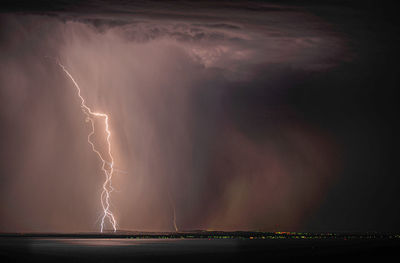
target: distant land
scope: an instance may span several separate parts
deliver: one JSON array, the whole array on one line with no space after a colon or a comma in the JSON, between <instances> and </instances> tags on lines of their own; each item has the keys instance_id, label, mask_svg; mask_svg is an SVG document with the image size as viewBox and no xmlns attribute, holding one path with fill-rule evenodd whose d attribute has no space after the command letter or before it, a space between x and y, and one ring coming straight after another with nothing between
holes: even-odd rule
<instances>
[{"instance_id":1,"label":"distant land","mask_svg":"<svg viewBox=\"0 0 400 263\"><path fill-rule=\"evenodd\" d=\"M133 231L119 230L115 232L109 231L101 233L97 232L60 233L0 233L0 237L12 237L39 238L43 237L54 238L139 238L146 239L150 238L154 239L173 238L216 238L230 238L234 239L238 238L251 239L345 239L400 239L400 233L370 232L269 232L233 231L214 231L196 230L172 232L153 232Z\"/></svg>"}]
</instances>

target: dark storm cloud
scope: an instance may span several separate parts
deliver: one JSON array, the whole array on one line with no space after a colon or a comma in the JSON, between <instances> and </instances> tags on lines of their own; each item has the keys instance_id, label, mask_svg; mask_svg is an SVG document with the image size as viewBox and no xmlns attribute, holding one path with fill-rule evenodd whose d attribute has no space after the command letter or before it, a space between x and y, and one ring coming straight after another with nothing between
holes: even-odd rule
<instances>
[{"instance_id":1,"label":"dark storm cloud","mask_svg":"<svg viewBox=\"0 0 400 263\"><path fill-rule=\"evenodd\" d=\"M182 229L263 230L298 230L306 224L346 165L339 157L347 153L344 137L338 134L335 119L341 111L350 113L346 99L334 92L347 89L357 82L343 84L339 76L351 73L352 62L360 56L351 47L352 41L321 18L299 8L259 3L215 3L181 2L179 6L164 2L151 3L139 1L130 4L120 1L105 5L103 1L89 1L79 5L67 3L8 10L1 18L0 34L1 60L0 80L2 133L1 210L0 231L92 231L98 229L96 219L100 212L100 190L102 179L98 161L86 141L88 131L71 83L50 57L58 57L78 82L89 105L96 110L109 113L116 167L125 172L116 175L113 182L117 190L112 197L113 207L121 229L144 230L172 230L173 205L176 211L178 227Z\"/></svg>"},{"instance_id":2,"label":"dark storm cloud","mask_svg":"<svg viewBox=\"0 0 400 263\"><path fill-rule=\"evenodd\" d=\"M317 192L311 186L293 182L300 174L293 168L284 168L288 162L294 162L308 172L312 182L324 183L330 174L325 171L317 177L314 168L287 155L296 149L285 150L288 140L314 147L327 147L328 142L315 142L302 127L301 120L290 133L286 119L291 109L276 109L283 106L278 93L285 91L275 74L291 67L308 67L312 71L334 66L329 58L344 48L339 38L320 33L317 29L319 22L302 13L271 15L262 25L263 17L251 18L241 11L234 10L240 17L230 22L227 14L208 12L211 23L200 14L201 19L184 17L180 10L160 16L155 9L149 18L124 17L123 22L113 22L111 13L80 14L71 12L56 14L58 18L32 15L3 16L4 51L2 78L3 88L5 120L25 128L24 142L14 149L12 142L5 147L24 154L14 157L24 164L8 182L5 202L14 204L21 209L5 208L6 216L3 225L12 230L62 230L67 231L93 229L98 205L98 162L85 144L86 132L70 83L47 56L60 58L83 88L83 94L94 109L108 112L112 116L113 142L117 163L128 175L116 177L113 182L119 191L112 197L121 228L152 230L171 229L172 206L176 207L177 221L180 228L256 229L270 229L280 225L289 228L297 227L304 209L312 208ZM293 27L290 23L294 16L305 20L306 25ZM309 196L297 199L299 191L312 192ZM259 122L259 114L267 114L266 123ZM281 133L282 139L271 141L274 133ZM320 161L330 163L331 156L327 155ZM288 65L275 70L274 64ZM53 181L63 180L70 185L60 184ZM322 54L325 48L330 48L330 54ZM268 119L281 119L278 125ZM11 142L19 141L17 135L12 137ZM78 215L86 224L76 219L74 214ZM21 110L21 106L28 108L30 113ZM296 209L290 208L295 199ZM7 166L6 175L13 169ZM299 190L290 189L297 184Z\"/></svg>"}]
</instances>

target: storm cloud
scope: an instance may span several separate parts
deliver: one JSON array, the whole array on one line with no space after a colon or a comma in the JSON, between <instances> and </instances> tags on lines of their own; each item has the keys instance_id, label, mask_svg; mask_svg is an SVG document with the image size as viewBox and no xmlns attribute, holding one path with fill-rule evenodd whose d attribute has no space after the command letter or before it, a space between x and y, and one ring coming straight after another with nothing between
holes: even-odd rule
<instances>
[{"instance_id":1,"label":"storm cloud","mask_svg":"<svg viewBox=\"0 0 400 263\"><path fill-rule=\"evenodd\" d=\"M175 208L177 227L182 230L199 229L228 230L299 230L321 203L343 166L339 157L343 147L331 131L304 116L293 103L293 95L304 85L309 77L331 71L355 58L346 38L321 18L299 8L259 4L257 10L232 4L225 7L215 6L182 6L178 8L159 3L159 7L110 5L107 10L85 8L62 11L55 9L45 13L3 13L0 17L0 62L0 96L2 128L1 169L0 230L10 232L36 231L53 232L97 231L101 213L100 194L103 181L99 160L86 141L90 128L80 110L80 104L71 81L60 69L54 59L59 59L79 84L88 105L95 110L109 114L112 134L112 149L117 169L113 182L112 207L121 230L173 231L173 212Z\"/></svg>"}]
</instances>

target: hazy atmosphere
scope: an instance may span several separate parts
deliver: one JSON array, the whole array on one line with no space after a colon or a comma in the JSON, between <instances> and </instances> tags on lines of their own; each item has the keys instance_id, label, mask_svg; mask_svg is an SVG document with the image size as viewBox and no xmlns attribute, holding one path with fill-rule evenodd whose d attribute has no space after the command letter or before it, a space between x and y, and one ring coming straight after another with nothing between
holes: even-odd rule
<instances>
[{"instance_id":1,"label":"hazy atmosphere","mask_svg":"<svg viewBox=\"0 0 400 263\"><path fill-rule=\"evenodd\" d=\"M398 82L397 50L398 34L390 33L394 26L352 6L263 2L202 2L85 1L80 4L51 4L43 1L38 5L13 6L1 10L0 18L0 232L98 232L103 211L100 198L104 181L100 160L87 141L91 126L82 110L76 87L58 63L63 65L79 86L87 105L94 111L107 114L114 165L110 208L116 218L119 230L148 231L171 231L184 230L319 231L399 231L399 180L394 159L395 130L394 90ZM96 119L93 140L102 153L107 154L105 124Z\"/></svg>"}]
</instances>

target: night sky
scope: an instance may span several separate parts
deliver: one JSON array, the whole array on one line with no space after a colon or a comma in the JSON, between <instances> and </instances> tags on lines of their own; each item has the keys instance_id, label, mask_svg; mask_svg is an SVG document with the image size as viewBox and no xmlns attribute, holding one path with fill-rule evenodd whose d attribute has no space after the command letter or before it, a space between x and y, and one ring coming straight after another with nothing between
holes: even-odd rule
<instances>
[{"instance_id":1,"label":"night sky","mask_svg":"<svg viewBox=\"0 0 400 263\"><path fill-rule=\"evenodd\" d=\"M113 180L112 208L119 224L119 229L145 231L173 231L173 211L179 230L344 231L400 231L400 181L397 171L397 119L395 90L398 86L400 73L398 62L399 35L393 5L383 5L376 1L197 1L8 1L0 7L0 232L68 232L99 231L100 195L103 180L98 159L86 141L90 129L80 109L73 85L54 61L61 60L82 88L82 93L92 108L109 114L112 133L112 147L117 171ZM105 144L99 123L96 142Z\"/></svg>"}]
</instances>

